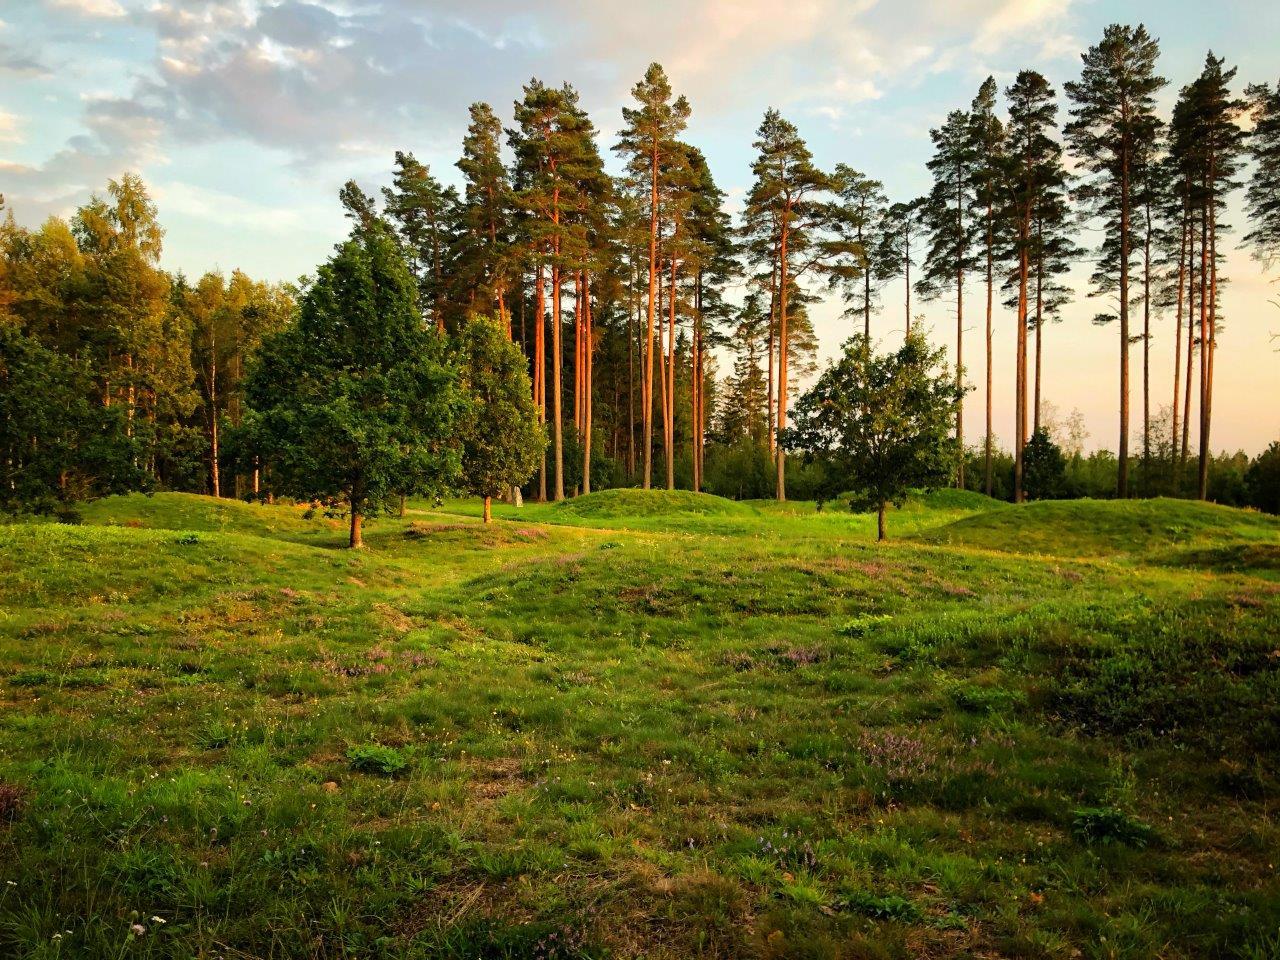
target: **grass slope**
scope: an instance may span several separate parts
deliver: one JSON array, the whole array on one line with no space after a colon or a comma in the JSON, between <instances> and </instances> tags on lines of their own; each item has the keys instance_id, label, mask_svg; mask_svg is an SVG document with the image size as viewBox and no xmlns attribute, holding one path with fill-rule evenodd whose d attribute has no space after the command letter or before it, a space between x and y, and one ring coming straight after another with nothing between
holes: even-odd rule
<instances>
[{"instance_id":1,"label":"grass slope","mask_svg":"<svg viewBox=\"0 0 1280 960\"><path fill-rule=\"evenodd\" d=\"M1013 508L984 511L919 534L920 538L937 543L1022 553L1068 556L1102 556L1120 553L1138 554L1187 545L1202 548L1213 545L1245 542L1266 545L1280 544L1280 518L1206 503L1161 498L1149 500L1111 501L1040 501Z\"/></svg>"},{"instance_id":2,"label":"grass slope","mask_svg":"<svg viewBox=\"0 0 1280 960\"><path fill-rule=\"evenodd\" d=\"M1255 958L1276 956L1280 918L1277 746L1280 741L1280 587L1264 575L1271 521L1232 511L1177 513L1184 504L1116 505L1164 515L1137 549L1129 512L1087 503L1063 514L943 498L894 515L922 538L875 546L867 517L626 492L563 506L535 505L482 528L465 502L370 524L367 552L342 551L342 526L283 507L248 506L192 497L116 498L92 506L86 526L0 526L0 957L818 957ZM1025 536L1064 537L1062 555L1015 554L979 521L1009 518ZM688 504L693 513L640 515L658 502Z\"/></svg>"}]
</instances>

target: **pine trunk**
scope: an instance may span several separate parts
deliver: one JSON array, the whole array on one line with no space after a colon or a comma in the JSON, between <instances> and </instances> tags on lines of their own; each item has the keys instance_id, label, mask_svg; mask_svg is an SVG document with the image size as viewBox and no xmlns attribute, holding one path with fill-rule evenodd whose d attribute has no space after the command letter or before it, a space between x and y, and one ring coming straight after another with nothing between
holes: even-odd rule
<instances>
[{"instance_id":1,"label":"pine trunk","mask_svg":"<svg viewBox=\"0 0 1280 960\"><path fill-rule=\"evenodd\" d=\"M676 325L677 277L677 261L673 255L670 266L669 317L667 331L668 338L667 383L665 394L667 400L664 429L664 447L666 463L666 489L675 490L674 475L674 429L676 350L675 331Z\"/></svg>"},{"instance_id":2,"label":"pine trunk","mask_svg":"<svg viewBox=\"0 0 1280 960\"><path fill-rule=\"evenodd\" d=\"M584 493L591 493L591 468L593 421L592 399L593 381L593 348L592 316L590 297L590 275L584 271L583 276L583 362L584 382L582 394L583 414L583 477L582 488Z\"/></svg>"},{"instance_id":3,"label":"pine trunk","mask_svg":"<svg viewBox=\"0 0 1280 960\"><path fill-rule=\"evenodd\" d=\"M1025 241L1019 255L1019 293L1018 300L1015 360L1015 449L1014 476L1014 503L1021 503L1025 501L1024 480L1024 463L1026 440L1026 351L1028 308L1028 280L1029 266ZM1025 240L1026 224L1021 229Z\"/></svg>"},{"instance_id":4,"label":"pine trunk","mask_svg":"<svg viewBox=\"0 0 1280 960\"><path fill-rule=\"evenodd\" d=\"M544 265L539 263L536 270L535 317L535 354L534 389L540 427L545 429L546 421L546 383L545 304ZM546 502L548 489L547 480L547 455L544 445L539 466L539 502Z\"/></svg>"},{"instance_id":5,"label":"pine trunk","mask_svg":"<svg viewBox=\"0 0 1280 960\"><path fill-rule=\"evenodd\" d=\"M642 406L643 426L643 489L650 489L652 476L653 388L653 361L655 314L657 290L657 249L659 202L658 181L658 144L655 138L651 148L651 193L649 257L648 310L645 353Z\"/></svg>"},{"instance_id":6,"label":"pine trunk","mask_svg":"<svg viewBox=\"0 0 1280 960\"><path fill-rule=\"evenodd\" d=\"M1180 227L1180 238L1175 330L1174 340L1175 345L1171 437L1171 466L1176 467L1179 454L1179 425L1181 382L1181 355L1186 273L1186 259L1187 231L1185 209L1183 219Z\"/></svg>"},{"instance_id":7,"label":"pine trunk","mask_svg":"<svg viewBox=\"0 0 1280 960\"><path fill-rule=\"evenodd\" d=\"M779 272L778 397L777 428L779 440L776 444L776 500L786 501L785 482L785 452L780 441L781 432L786 428L788 380L788 275L789 206L783 211L779 248Z\"/></svg>"},{"instance_id":8,"label":"pine trunk","mask_svg":"<svg viewBox=\"0 0 1280 960\"><path fill-rule=\"evenodd\" d=\"M986 425L984 447L984 482L985 492L990 498L993 494L993 342L993 211L989 202L987 209L986 266L986 322L985 326L986 342Z\"/></svg>"},{"instance_id":9,"label":"pine trunk","mask_svg":"<svg viewBox=\"0 0 1280 960\"><path fill-rule=\"evenodd\" d=\"M1120 336L1120 423L1118 461L1117 494L1122 499L1128 497L1129 466L1128 462L1129 418L1129 270L1130 248L1129 224L1130 219L1129 157L1127 150L1122 160L1120 246L1119 314Z\"/></svg>"}]
</instances>

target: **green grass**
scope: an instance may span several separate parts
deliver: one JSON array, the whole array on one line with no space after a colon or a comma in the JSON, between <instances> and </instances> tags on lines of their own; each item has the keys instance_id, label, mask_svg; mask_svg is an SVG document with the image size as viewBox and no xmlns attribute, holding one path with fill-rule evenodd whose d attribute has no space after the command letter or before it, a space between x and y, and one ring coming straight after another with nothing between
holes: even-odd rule
<instances>
[{"instance_id":1,"label":"green grass","mask_svg":"<svg viewBox=\"0 0 1280 960\"><path fill-rule=\"evenodd\" d=\"M24 524L0 527L0 957L929 957L1127 958L1274 957L1280 940L1280 832L1275 819L1280 736L1280 527L1270 517L1176 501L1007 505L949 491L918 498L890 517L891 543L874 544L874 517L830 505L737 503L686 493L608 491L564 505L495 506L498 522L482 528L476 502L414 503L407 518L370 522L366 552L343 551L343 524L288 506L254 506L180 495L112 498L86 508L84 525Z\"/></svg>"}]
</instances>

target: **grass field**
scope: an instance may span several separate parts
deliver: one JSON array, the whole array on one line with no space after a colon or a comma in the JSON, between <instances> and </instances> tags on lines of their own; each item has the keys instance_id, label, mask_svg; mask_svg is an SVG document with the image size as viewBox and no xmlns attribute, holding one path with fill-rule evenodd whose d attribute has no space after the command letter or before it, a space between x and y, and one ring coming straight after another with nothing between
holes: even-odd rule
<instances>
[{"instance_id":1,"label":"grass field","mask_svg":"<svg viewBox=\"0 0 1280 960\"><path fill-rule=\"evenodd\" d=\"M804 504L735 503L696 495L611 491L559 505L497 506L491 527L478 525L479 503L417 504L407 517L370 524L365 552L346 552L343 524L301 511L179 495L115 497L88 506L83 525L0 525L0 957L349 957L1280 958L1280 520L1182 501L1042 503L1017 508L953 491L931 495L890 514L890 544L874 544L874 517Z\"/></svg>"}]
</instances>

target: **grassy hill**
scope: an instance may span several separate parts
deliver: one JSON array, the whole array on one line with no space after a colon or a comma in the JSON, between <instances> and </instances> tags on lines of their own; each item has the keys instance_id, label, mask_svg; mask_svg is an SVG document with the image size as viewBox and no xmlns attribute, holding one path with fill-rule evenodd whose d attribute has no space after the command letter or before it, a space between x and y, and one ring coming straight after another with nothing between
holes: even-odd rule
<instances>
[{"instance_id":1,"label":"grassy hill","mask_svg":"<svg viewBox=\"0 0 1280 960\"><path fill-rule=\"evenodd\" d=\"M1109 501L1040 501L1016 508L984 511L920 533L918 538L931 542L1012 552L1067 556L1103 556L1115 554L1145 554L1168 548L1192 545L1197 547L1233 543L1280 543L1280 518L1206 503L1161 498L1149 500Z\"/></svg>"},{"instance_id":2,"label":"grassy hill","mask_svg":"<svg viewBox=\"0 0 1280 960\"><path fill-rule=\"evenodd\" d=\"M1179 501L1005 505L948 491L917 499L890 520L901 539L877 547L871 518L830 506L743 504L688 493L606 491L560 505L499 506L496 524L480 526L475 503L414 504L407 518L371 522L366 552L343 551L343 524L302 511L177 495L112 498L89 506L83 526L0 525L0 956L169 957L1273 957L1280 941L1279 827L1280 701L1280 527L1273 518Z\"/></svg>"}]
</instances>

